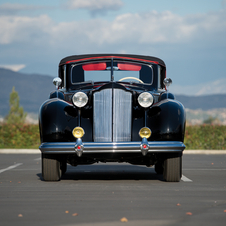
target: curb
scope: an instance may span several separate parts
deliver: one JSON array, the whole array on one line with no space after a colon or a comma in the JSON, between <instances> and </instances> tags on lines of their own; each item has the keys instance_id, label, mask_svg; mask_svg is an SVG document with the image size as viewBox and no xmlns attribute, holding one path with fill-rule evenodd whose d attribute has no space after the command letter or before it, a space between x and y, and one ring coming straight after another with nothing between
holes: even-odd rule
<instances>
[{"instance_id":1,"label":"curb","mask_svg":"<svg viewBox=\"0 0 226 226\"><path fill-rule=\"evenodd\" d=\"M226 150L186 150L182 153L185 154L198 154L213 155L226 155Z\"/></svg>"},{"instance_id":2,"label":"curb","mask_svg":"<svg viewBox=\"0 0 226 226\"><path fill-rule=\"evenodd\" d=\"M39 154L41 153L39 149L0 149L0 154Z\"/></svg>"},{"instance_id":3,"label":"curb","mask_svg":"<svg viewBox=\"0 0 226 226\"><path fill-rule=\"evenodd\" d=\"M0 154L41 154L41 151L38 149L0 149ZM182 153L185 154L197 154L214 155L226 155L226 150L186 150Z\"/></svg>"}]
</instances>

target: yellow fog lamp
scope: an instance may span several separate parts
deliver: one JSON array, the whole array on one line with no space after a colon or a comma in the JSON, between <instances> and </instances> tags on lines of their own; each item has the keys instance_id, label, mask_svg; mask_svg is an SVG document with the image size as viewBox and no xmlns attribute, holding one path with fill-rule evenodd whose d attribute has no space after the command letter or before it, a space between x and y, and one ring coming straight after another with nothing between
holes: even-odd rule
<instances>
[{"instance_id":1,"label":"yellow fog lamp","mask_svg":"<svg viewBox=\"0 0 226 226\"><path fill-rule=\"evenodd\" d=\"M75 127L72 132L72 133L75 138L79 138L83 137L85 133L83 129L84 128L79 127Z\"/></svg>"},{"instance_id":2,"label":"yellow fog lamp","mask_svg":"<svg viewBox=\"0 0 226 226\"><path fill-rule=\"evenodd\" d=\"M139 132L139 136L142 138L147 138L148 139L151 135L151 130L149 128L145 127L144 127L142 128L141 128Z\"/></svg>"}]
</instances>

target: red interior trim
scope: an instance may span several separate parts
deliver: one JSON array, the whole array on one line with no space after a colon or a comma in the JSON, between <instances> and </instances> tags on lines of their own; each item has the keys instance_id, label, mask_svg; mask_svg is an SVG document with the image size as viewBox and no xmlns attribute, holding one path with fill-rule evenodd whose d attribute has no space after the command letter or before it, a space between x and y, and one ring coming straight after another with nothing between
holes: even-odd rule
<instances>
[{"instance_id":1,"label":"red interior trim","mask_svg":"<svg viewBox=\"0 0 226 226\"><path fill-rule=\"evenodd\" d=\"M101 70L105 70L106 68L107 67L105 62L101 62L103 63L94 63L86 64L82 65L82 67L84 71L92 71Z\"/></svg>"},{"instance_id":2,"label":"red interior trim","mask_svg":"<svg viewBox=\"0 0 226 226\"><path fill-rule=\"evenodd\" d=\"M141 69L141 65L134 64L122 63L118 63L118 67L120 70L131 71L140 71Z\"/></svg>"},{"instance_id":3,"label":"red interior trim","mask_svg":"<svg viewBox=\"0 0 226 226\"><path fill-rule=\"evenodd\" d=\"M112 59L110 58L120 59L135 60L146 62L154 63L156 64L160 64L156 61L152 61L136 58L127 57L115 56L102 56L100 57L93 57L80 59L76 60L68 61L65 63L67 64L75 62L90 60L97 59L110 59L108 58Z\"/></svg>"}]
</instances>

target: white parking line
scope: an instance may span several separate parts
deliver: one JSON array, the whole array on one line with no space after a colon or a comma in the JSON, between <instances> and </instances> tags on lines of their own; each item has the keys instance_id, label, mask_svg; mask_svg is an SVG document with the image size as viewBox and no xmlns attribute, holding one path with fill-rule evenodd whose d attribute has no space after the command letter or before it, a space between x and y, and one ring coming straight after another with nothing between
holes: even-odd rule
<instances>
[{"instance_id":1,"label":"white parking line","mask_svg":"<svg viewBox=\"0 0 226 226\"><path fill-rule=\"evenodd\" d=\"M34 159L34 161L40 161L41 159L41 157L39 158Z\"/></svg>"},{"instance_id":2,"label":"white parking line","mask_svg":"<svg viewBox=\"0 0 226 226\"><path fill-rule=\"evenodd\" d=\"M10 166L4 169L2 169L1 168L0 173L4 172L8 170L10 170L19 166L23 164L24 163L17 163L17 164Z\"/></svg>"},{"instance_id":3,"label":"white parking line","mask_svg":"<svg viewBox=\"0 0 226 226\"><path fill-rule=\"evenodd\" d=\"M193 182L193 181L183 175L182 176L181 180L185 182Z\"/></svg>"}]
</instances>

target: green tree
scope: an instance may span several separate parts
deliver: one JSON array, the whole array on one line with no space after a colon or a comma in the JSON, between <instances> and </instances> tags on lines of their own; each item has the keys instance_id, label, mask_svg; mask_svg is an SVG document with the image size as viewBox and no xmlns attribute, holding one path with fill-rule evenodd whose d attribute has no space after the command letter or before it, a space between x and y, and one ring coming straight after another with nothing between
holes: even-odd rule
<instances>
[{"instance_id":1,"label":"green tree","mask_svg":"<svg viewBox=\"0 0 226 226\"><path fill-rule=\"evenodd\" d=\"M216 117L208 116L210 117L202 122L205 124L210 124L210 125L214 123L217 119Z\"/></svg>"},{"instance_id":2,"label":"green tree","mask_svg":"<svg viewBox=\"0 0 226 226\"><path fill-rule=\"evenodd\" d=\"M25 122L25 119L27 115L28 114L24 112L23 107L20 106L19 101L19 97L18 92L15 91L15 87L14 86L10 95L9 106L10 104L10 109L9 114L5 117L7 123L12 124L21 124Z\"/></svg>"}]
</instances>

